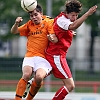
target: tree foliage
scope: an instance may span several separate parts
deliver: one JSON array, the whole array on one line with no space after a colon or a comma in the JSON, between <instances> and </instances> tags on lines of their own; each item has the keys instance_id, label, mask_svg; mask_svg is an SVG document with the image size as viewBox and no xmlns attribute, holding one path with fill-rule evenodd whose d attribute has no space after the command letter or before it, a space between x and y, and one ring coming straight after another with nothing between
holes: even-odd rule
<instances>
[{"instance_id":1,"label":"tree foliage","mask_svg":"<svg viewBox=\"0 0 100 100\"><path fill-rule=\"evenodd\" d=\"M7 0L0 0L0 26L1 24L0 30L0 40L3 40L4 41L8 39L11 39L17 35L15 35L11 34L10 30L12 26L13 25L15 20L17 16L22 16L23 18L24 19L22 24L26 22L29 18L29 16L27 12L23 11L23 9L22 9L20 4L20 0L9 0L11 1ZM63 1L65 0L53 0L53 8L52 6L53 10L53 16L55 16L61 11L58 11L58 6L60 9L61 2L63 6ZM38 0L38 4L39 3L41 4L43 8L44 14L46 14L46 6L47 6L46 4L46 0ZM9 30L5 31L6 29L2 26L5 26L5 23L8 27L8 29ZM2 34L2 31L1 30L3 30L7 33L6 34Z\"/></svg>"},{"instance_id":2,"label":"tree foliage","mask_svg":"<svg viewBox=\"0 0 100 100\"><path fill-rule=\"evenodd\" d=\"M83 10L82 14L85 12L91 7L95 5L99 6L98 7L96 12L91 16L89 16L89 17L86 21L86 23L90 25L92 29L92 30L96 32L95 35L96 36L100 34L100 28L98 27L100 27L99 23L100 19L100 1L98 0L79 0L82 2L83 6Z\"/></svg>"},{"instance_id":3,"label":"tree foliage","mask_svg":"<svg viewBox=\"0 0 100 100\"><path fill-rule=\"evenodd\" d=\"M99 0L83 0L85 1L81 0L80 0L83 4L84 11L83 12L87 11L89 8L95 5L99 6L98 7L97 11L91 16L88 16L90 17L86 20L87 24L89 24L91 27L91 36L89 50L89 54L90 60L89 58L90 62L89 71L90 74L94 74L94 60L95 62L94 58L95 60L94 53L94 49L95 37L100 35L100 27L99 29L100 25L100 16L99 18L100 14L100 4Z\"/></svg>"},{"instance_id":4,"label":"tree foliage","mask_svg":"<svg viewBox=\"0 0 100 100\"><path fill-rule=\"evenodd\" d=\"M22 16L24 20L23 23L25 23L29 18L29 16L27 12L23 11L23 10L20 5L20 0L0 0L0 25L2 26L2 24L6 24L10 27L8 27L8 31L5 35L1 35L1 30L0 33L0 39L4 40L13 38L13 36L16 36L11 34L10 31L11 28L14 23L15 20L17 16ZM98 11L87 19L86 22L92 26L93 30L99 31L99 27L98 24L100 17L99 18L100 14L100 5L99 0L80 0L78 1L82 2L83 6L83 9L82 14L87 11L90 7L96 4L98 5ZM66 0L52 0L52 17L53 17L57 16L60 12L61 11L64 9L64 5ZM48 0L38 0L38 4L39 3L41 4L43 8L44 14L46 14L46 6L47 8L46 1ZM0 31L1 29L2 27L0 27Z\"/></svg>"},{"instance_id":5,"label":"tree foliage","mask_svg":"<svg viewBox=\"0 0 100 100\"><path fill-rule=\"evenodd\" d=\"M14 34L13 36L10 32L11 27L14 23L16 17L19 16L23 16L26 20L28 17L27 18L28 15L25 11L24 13L20 5L20 0L9 0L11 1L7 0L0 0L0 26L1 24L0 31L0 39L3 40L9 39L13 38ZM1 29L5 28L1 25L4 25L5 23L8 27L8 29L7 33L2 35Z\"/></svg>"}]
</instances>

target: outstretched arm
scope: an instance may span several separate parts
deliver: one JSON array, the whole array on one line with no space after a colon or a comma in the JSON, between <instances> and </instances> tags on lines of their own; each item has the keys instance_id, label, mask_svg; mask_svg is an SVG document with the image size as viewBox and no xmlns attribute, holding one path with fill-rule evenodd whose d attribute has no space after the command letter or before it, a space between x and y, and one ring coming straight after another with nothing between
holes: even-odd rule
<instances>
[{"instance_id":1,"label":"outstretched arm","mask_svg":"<svg viewBox=\"0 0 100 100\"><path fill-rule=\"evenodd\" d=\"M19 33L18 28L19 23L23 21L22 17L17 17L14 24L11 29L11 33L15 34Z\"/></svg>"},{"instance_id":2,"label":"outstretched arm","mask_svg":"<svg viewBox=\"0 0 100 100\"><path fill-rule=\"evenodd\" d=\"M78 28L87 18L95 12L96 12L97 6L96 5L92 7L83 15L83 16L76 20L71 24L69 25L68 29L70 30L74 30Z\"/></svg>"}]
</instances>

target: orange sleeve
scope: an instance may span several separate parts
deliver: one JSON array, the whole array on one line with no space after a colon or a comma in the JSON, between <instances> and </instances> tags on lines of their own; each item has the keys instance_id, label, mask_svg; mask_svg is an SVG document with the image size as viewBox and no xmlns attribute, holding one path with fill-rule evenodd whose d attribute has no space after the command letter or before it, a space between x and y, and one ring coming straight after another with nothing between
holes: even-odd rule
<instances>
[{"instance_id":1,"label":"orange sleeve","mask_svg":"<svg viewBox=\"0 0 100 100\"><path fill-rule=\"evenodd\" d=\"M19 27L18 28L19 31L21 36L28 36L29 30L28 28L29 22L26 23Z\"/></svg>"},{"instance_id":2,"label":"orange sleeve","mask_svg":"<svg viewBox=\"0 0 100 100\"><path fill-rule=\"evenodd\" d=\"M47 26L48 34L54 34L55 33L53 29L53 27L54 19L50 17L44 16L43 17Z\"/></svg>"},{"instance_id":3,"label":"orange sleeve","mask_svg":"<svg viewBox=\"0 0 100 100\"><path fill-rule=\"evenodd\" d=\"M54 19L49 19L48 24L48 30L49 34L55 34L54 30L53 29L53 25Z\"/></svg>"}]
</instances>

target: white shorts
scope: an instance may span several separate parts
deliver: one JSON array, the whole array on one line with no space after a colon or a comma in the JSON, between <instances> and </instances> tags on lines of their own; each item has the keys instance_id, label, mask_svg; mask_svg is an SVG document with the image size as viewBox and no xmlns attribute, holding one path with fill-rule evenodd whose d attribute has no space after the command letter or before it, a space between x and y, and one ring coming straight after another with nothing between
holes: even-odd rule
<instances>
[{"instance_id":1,"label":"white shorts","mask_svg":"<svg viewBox=\"0 0 100 100\"><path fill-rule=\"evenodd\" d=\"M35 57L25 57L23 61L22 67L27 66L27 65L32 67L34 72L36 72L37 69L42 68L46 71L47 74L50 73L51 69L52 71L52 68L50 64L47 60L43 58L38 56L33 56Z\"/></svg>"}]
</instances>

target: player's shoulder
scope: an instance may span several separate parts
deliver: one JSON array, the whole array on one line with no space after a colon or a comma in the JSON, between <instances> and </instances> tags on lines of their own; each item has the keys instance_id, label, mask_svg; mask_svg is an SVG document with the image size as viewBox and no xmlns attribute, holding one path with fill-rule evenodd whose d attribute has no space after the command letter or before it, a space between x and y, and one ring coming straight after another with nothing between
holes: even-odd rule
<instances>
[{"instance_id":1,"label":"player's shoulder","mask_svg":"<svg viewBox=\"0 0 100 100\"><path fill-rule=\"evenodd\" d=\"M52 17L44 15L43 18L44 21L49 22L54 20Z\"/></svg>"},{"instance_id":2,"label":"player's shoulder","mask_svg":"<svg viewBox=\"0 0 100 100\"><path fill-rule=\"evenodd\" d=\"M43 16L44 19L43 20L44 23L48 25L53 23L54 21L54 19L49 16Z\"/></svg>"},{"instance_id":3,"label":"player's shoulder","mask_svg":"<svg viewBox=\"0 0 100 100\"><path fill-rule=\"evenodd\" d=\"M56 19L57 23L59 23L64 24L72 22L69 20L71 19L69 19L62 15L63 16L61 16Z\"/></svg>"},{"instance_id":4,"label":"player's shoulder","mask_svg":"<svg viewBox=\"0 0 100 100\"><path fill-rule=\"evenodd\" d=\"M30 24L34 22L31 20L28 21L29 25Z\"/></svg>"},{"instance_id":5,"label":"player's shoulder","mask_svg":"<svg viewBox=\"0 0 100 100\"><path fill-rule=\"evenodd\" d=\"M27 26L32 26L30 25L34 26L34 24L32 20L28 20L26 23Z\"/></svg>"},{"instance_id":6,"label":"player's shoulder","mask_svg":"<svg viewBox=\"0 0 100 100\"><path fill-rule=\"evenodd\" d=\"M52 17L45 15L43 15L43 20L46 19L48 20L53 19Z\"/></svg>"},{"instance_id":7,"label":"player's shoulder","mask_svg":"<svg viewBox=\"0 0 100 100\"><path fill-rule=\"evenodd\" d=\"M69 18L67 18L63 15L57 18L57 20L59 20L64 21L68 19Z\"/></svg>"},{"instance_id":8,"label":"player's shoulder","mask_svg":"<svg viewBox=\"0 0 100 100\"><path fill-rule=\"evenodd\" d=\"M33 21L29 20L28 21L24 23L20 26L18 27L26 27L24 26L28 27L32 22Z\"/></svg>"}]
</instances>

